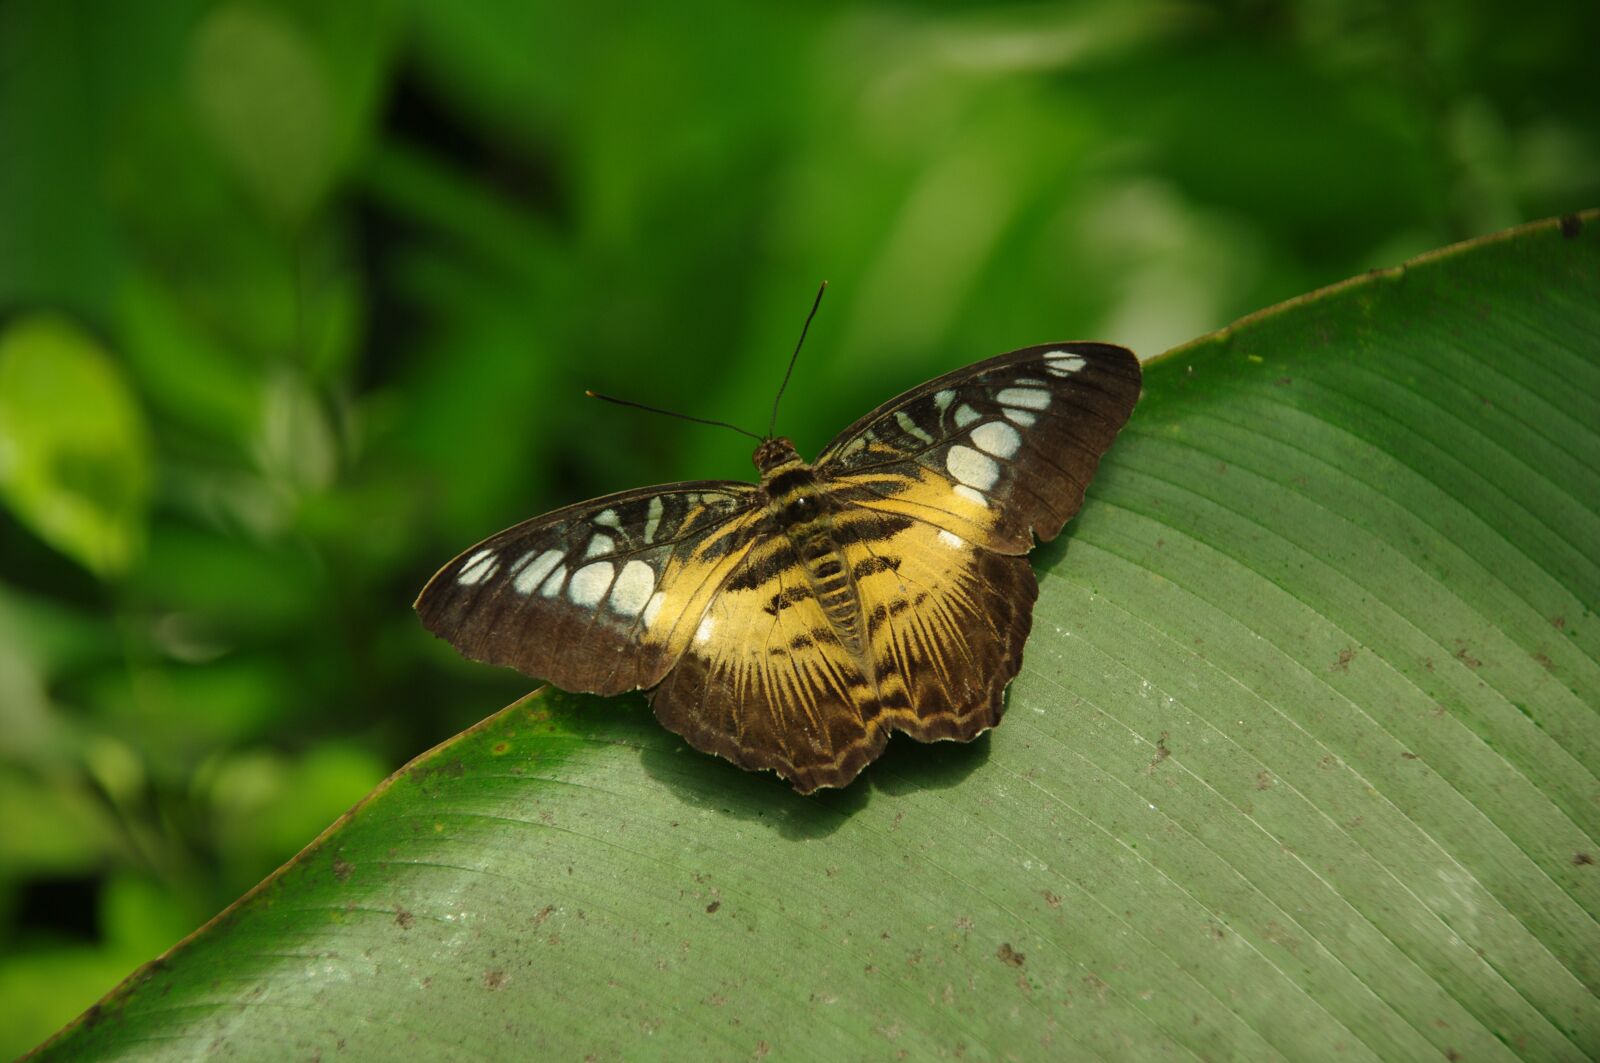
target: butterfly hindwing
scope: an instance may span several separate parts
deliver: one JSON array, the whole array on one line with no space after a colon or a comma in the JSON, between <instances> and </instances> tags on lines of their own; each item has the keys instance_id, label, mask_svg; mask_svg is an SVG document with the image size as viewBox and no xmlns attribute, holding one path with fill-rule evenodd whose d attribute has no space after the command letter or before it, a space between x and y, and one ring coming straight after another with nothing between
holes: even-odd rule
<instances>
[{"instance_id":1,"label":"butterfly hindwing","mask_svg":"<svg viewBox=\"0 0 1600 1063\"><path fill-rule=\"evenodd\" d=\"M857 504L926 521L982 546L1009 553L1024 553L1038 540L1052 539L1081 506L1085 487L1137 400L1141 379L1139 362L1127 349L1097 342L1033 346L941 376L880 406L840 434L816 462L820 473L837 481L839 492Z\"/></svg>"},{"instance_id":2,"label":"butterfly hindwing","mask_svg":"<svg viewBox=\"0 0 1600 1063\"><path fill-rule=\"evenodd\" d=\"M513 527L463 552L433 577L416 603L425 626L470 658L512 667L570 690L612 694L656 684L675 661L717 589L750 547L760 521L757 491L751 484L706 480L626 492L565 508Z\"/></svg>"},{"instance_id":3,"label":"butterfly hindwing","mask_svg":"<svg viewBox=\"0 0 1600 1063\"><path fill-rule=\"evenodd\" d=\"M1005 687L1019 670L1037 591L1037 581L1026 557L989 551L927 522L860 509L841 514L842 552L851 566L867 621L868 648L882 711L880 725L910 734L919 741L969 740L1000 721Z\"/></svg>"},{"instance_id":4,"label":"butterfly hindwing","mask_svg":"<svg viewBox=\"0 0 1600 1063\"><path fill-rule=\"evenodd\" d=\"M698 749L725 757L745 769L773 769L802 792L846 783L880 752L887 736L875 723L876 695L868 668L840 643L812 590L788 540L781 533L766 538L752 548L711 603L677 665L649 696L658 719Z\"/></svg>"},{"instance_id":5,"label":"butterfly hindwing","mask_svg":"<svg viewBox=\"0 0 1600 1063\"><path fill-rule=\"evenodd\" d=\"M719 754L748 769L773 769L802 792L845 785L881 752L891 731L902 730L923 741L970 739L999 722L1004 688L1018 670L1038 589L1026 558L983 550L925 522L855 507L837 512L834 533L860 597L868 639L864 655L853 654L836 635L787 539L778 534L755 544L712 601L683 657L650 697L659 720L703 751Z\"/></svg>"}]
</instances>

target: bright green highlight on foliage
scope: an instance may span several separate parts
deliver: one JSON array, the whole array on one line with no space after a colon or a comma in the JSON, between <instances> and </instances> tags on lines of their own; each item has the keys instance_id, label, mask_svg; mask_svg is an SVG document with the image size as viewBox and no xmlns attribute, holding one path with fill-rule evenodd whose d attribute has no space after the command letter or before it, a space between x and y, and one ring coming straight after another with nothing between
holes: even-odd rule
<instances>
[{"instance_id":1,"label":"bright green highlight on foliage","mask_svg":"<svg viewBox=\"0 0 1600 1063\"><path fill-rule=\"evenodd\" d=\"M148 441L144 418L119 369L95 339L64 318L34 314L11 322L0 335L0 498L45 541L102 575L121 573L140 546L150 484Z\"/></svg>"},{"instance_id":2,"label":"bright green highlight on foliage","mask_svg":"<svg viewBox=\"0 0 1600 1063\"><path fill-rule=\"evenodd\" d=\"M238 906L130 981L51 1045L44 1058L396 1058L400 1056L810 1058L1190 1054L1219 1058L1593 1058L1600 1050L1599 850L1600 686L1600 487L1600 215L1579 224L1544 224L1466 246L1287 305L1174 351L1149 367L1146 397L1066 536L1036 554L1043 584L1032 639L1002 727L971 746L899 744L852 788L811 798L688 750L654 724L640 702L537 693L415 761Z\"/></svg>"}]
</instances>

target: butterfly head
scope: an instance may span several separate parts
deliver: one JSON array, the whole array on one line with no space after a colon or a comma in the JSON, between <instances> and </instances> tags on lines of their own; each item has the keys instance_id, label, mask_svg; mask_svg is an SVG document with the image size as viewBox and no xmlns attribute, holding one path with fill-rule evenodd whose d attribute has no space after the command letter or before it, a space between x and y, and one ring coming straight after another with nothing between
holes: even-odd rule
<instances>
[{"instance_id":1,"label":"butterfly head","mask_svg":"<svg viewBox=\"0 0 1600 1063\"><path fill-rule=\"evenodd\" d=\"M764 476L792 464L801 464L802 460L790 439L779 437L764 439L754 452L753 459L755 466Z\"/></svg>"}]
</instances>

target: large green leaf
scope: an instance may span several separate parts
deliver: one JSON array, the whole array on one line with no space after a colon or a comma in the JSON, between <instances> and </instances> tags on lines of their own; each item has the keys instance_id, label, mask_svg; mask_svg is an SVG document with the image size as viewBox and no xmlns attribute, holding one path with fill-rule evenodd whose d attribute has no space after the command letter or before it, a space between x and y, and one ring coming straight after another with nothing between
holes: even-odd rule
<instances>
[{"instance_id":1,"label":"large green leaf","mask_svg":"<svg viewBox=\"0 0 1600 1063\"><path fill-rule=\"evenodd\" d=\"M1600 785L1600 619L1600 215L1520 229L1313 295L1176 350L1149 367L1146 397L1067 536L1037 553L1043 587L1027 657L1002 728L970 746L896 746L852 788L808 798L689 750L654 724L641 702L537 693L414 761L242 902L126 983L47 1046L46 1057L420 1058L757 1057L1109 1056L1591 1058L1600 1052Z\"/></svg>"}]
</instances>

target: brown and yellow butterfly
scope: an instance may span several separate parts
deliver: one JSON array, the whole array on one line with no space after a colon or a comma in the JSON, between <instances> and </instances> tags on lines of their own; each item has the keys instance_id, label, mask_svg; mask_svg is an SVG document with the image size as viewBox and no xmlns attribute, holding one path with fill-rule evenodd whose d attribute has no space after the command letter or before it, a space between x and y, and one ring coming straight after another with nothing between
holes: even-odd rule
<instances>
[{"instance_id":1,"label":"brown and yellow butterfly","mask_svg":"<svg viewBox=\"0 0 1600 1063\"><path fill-rule=\"evenodd\" d=\"M569 690L608 695L644 688L659 721L694 746L748 769L773 769L802 793L846 785L879 754L895 729L922 741L971 739L1000 721L1005 687L1019 670L1038 584L1025 556L1036 540L1050 540L1078 510L1096 466L1137 403L1142 374L1135 355L1120 346L1078 342L1029 347L946 374L885 403L842 432L812 465L802 461L789 439L766 437L753 454L761 482L697 481L626 491L568 507L515 526L467 550L436 573L415 604L425 626L470 658L515 668Z\"/></svg>"}]
</instances>

